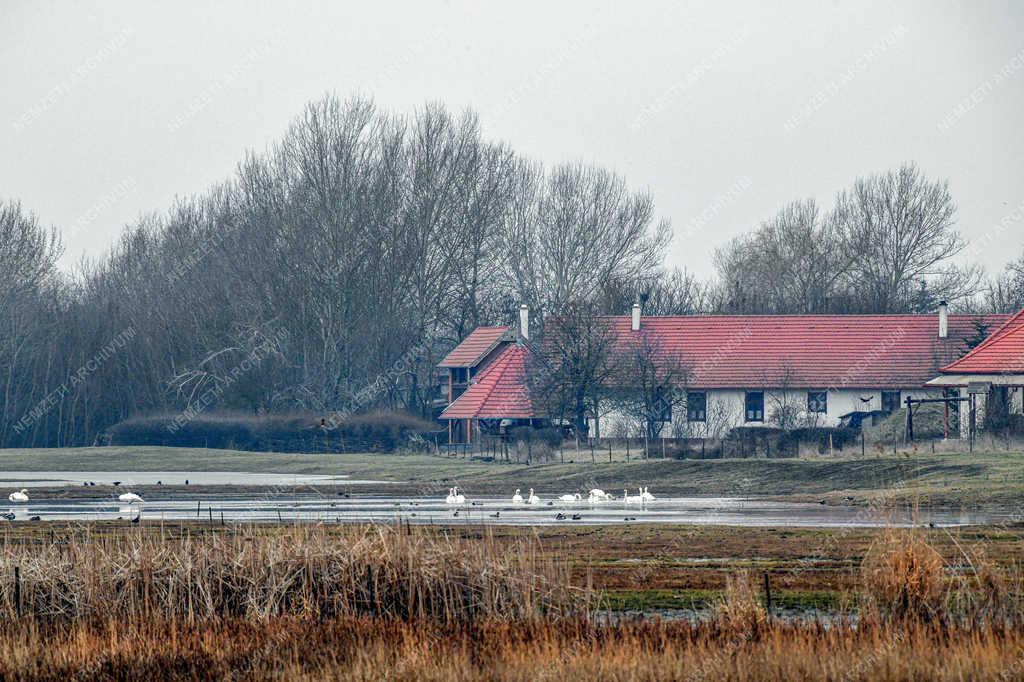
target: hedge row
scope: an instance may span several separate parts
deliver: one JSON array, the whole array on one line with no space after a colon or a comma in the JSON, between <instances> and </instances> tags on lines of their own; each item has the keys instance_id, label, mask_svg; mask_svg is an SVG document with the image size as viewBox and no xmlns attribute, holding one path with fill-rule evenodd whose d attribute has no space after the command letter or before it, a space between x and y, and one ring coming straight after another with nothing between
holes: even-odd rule
<instances>
[{"instance_id":1,"label":"hedge row","mask_svg":"<svg viewBox=\"0 0 1024 682\"><path fill-rule=\"evenodd\" d=\"M200 414L184 418L181 413L151 415L132 418L116 424L107 431L107 442L112 445L199 447L253 451L294 452L392 452L399 449L423 447L426 443L433 444L433 434L441 427L405 412L372 412L347 416L335 423L325 416L314 414L274 414L256 415L237 413Z\"/></svg>"}]
</instances>

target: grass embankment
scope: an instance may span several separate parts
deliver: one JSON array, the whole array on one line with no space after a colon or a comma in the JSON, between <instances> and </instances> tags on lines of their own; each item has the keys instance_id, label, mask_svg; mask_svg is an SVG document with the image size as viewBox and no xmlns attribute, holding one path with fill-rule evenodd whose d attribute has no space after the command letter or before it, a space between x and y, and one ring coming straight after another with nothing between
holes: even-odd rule
<instances>
[{"instance_id":1,"label":"grass embankment","mask_svg":"<svg viewBox=\"0 0 1024 682\"><path fill-rule=\"evenodd\" d=\"M788 459L652 460L611 463L584 461L532 465L494 462L429 455L355 454L287 454L162 447L109 447L101 448L18 450L0 450L0 470L34 470L232 471L345 475L350 478L389 481L388 494L436 494L457 483L470 494L510 494L513 489L533 487L544 494L584 491L596 487L619 494L624 486L648 485L659 495L772 497L842 504L866 504L886 501L976 509L1018 509L1024 496L1024 454L1016 452L980 452L972 454L899 453L861 457L813 457ZM379 494L380 488L361 488Z\"/></svg>"},{"instance_id":2,"label":"grass embankment","mask_svg":"<svg viewBox=\"0 0 1024 682\"><path fill-rule=\"evenodd\" d=\"M588 541L563 534L564 542L511 529L505 537L470 529L253 527L147 526L132 528L71 526L49 538L38 528L12 528L0 552L0 575L12 576L12 564L21 567L19 603L10 589L0 594L0 679L367 679L558 680L629 679L818 679L883 680L938 679L1014 679L1024 674L1024 613L1020 571L994 562L959 537L955 557L933 544L940 536L919 531L879 531L856 541L863 558L847 571L860 608L858 623L783 621L765 611L757 576L741 570L724 574L726 586L700 621L607 621L590 615L594 593L582 578L574 550ZM755 540L748 557L779 544L766 534L762 537L725 537L726 544Z\"/></svg>"}]
</instances>

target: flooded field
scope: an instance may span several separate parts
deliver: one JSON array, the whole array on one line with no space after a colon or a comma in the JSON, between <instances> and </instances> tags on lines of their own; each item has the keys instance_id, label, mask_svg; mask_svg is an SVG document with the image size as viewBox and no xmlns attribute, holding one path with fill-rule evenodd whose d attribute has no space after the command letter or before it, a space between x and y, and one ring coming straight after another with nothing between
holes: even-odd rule
<instances>
[{"instance_id":1,"label":"flooded field","mask_svg":"<svg viewBox=\"0 0 1024 682\"><path fill-rule=\"evenodd\" d=\"M116 485L131 486L176 485L220 486L227 485L270 486L288 486L322 484L340 484L349 485L378 484L385 485L380 481L351 480L348 476L313 474L296 474L202 471L189 472L173 471L1 471L0 476L0 489L11 488L34 488L59 486Z\"/></svg>"},{"instance_id":2,"label":"flooded field","mask_svg":"<svg viewBox=\"0 0 1024 682\"><path fill-rule=\"evenodd\" d=\"M298 494L279 488L268 488L265 492L229 493L219 492L203 497L198 488L186 498L168 490L166 495L149 494L144 505L119 503L116 494L73 500L56 495L31 495L28 503L6 505L15 520L109 520L137 518L140 512L145 520L198 520L216 522L288 522L358 523L365 522L436 524L454 523L520 525L658 523L737 526L860 527L931 525L938 527L1000 523L1012 520L1009 515L920 510L914 514L859 507L764 501L724 497L680 497L659 499L645 504L624 504L621 499L598 503L583 501L569 503L546 500L537 505L513 504L506 498L487 497L471 498L464 504L453 505L438 497L402 497L355 492L327 485L317 494Z\"/></svg>"}]
</instances>

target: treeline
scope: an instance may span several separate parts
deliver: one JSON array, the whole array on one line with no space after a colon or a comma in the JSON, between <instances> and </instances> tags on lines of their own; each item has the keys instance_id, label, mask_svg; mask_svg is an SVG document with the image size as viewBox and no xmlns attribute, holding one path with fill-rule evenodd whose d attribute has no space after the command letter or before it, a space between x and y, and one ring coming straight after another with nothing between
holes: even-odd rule
<instances>
[{"instance_id":1,"label":"treeline","mask_svg":"<svg viewBox=\"0 0 1024 682\"><path fill-rule=\"evenodd\" d=\"M647 193L630 189L622 177L601 168L572 163L546 168L483 136L474 113L454 114L435 104L406 117L381 110L368 100L325 98L309 105L271 149L242 159L232 179L128 226L104 258L67 275L56 267L62 252L60 236L13 200L0 205L0 447L91 444L112 425L135 415L179 413L184 420L207 411L344 414L382 407L429 415L437 389L434 367L443 355L478 324L512 323L521 301L540 313L555 313L583 302L602 312L623 313L640 297L648 314L734 312L929 311L940 296L960 306L1008 309L1020 304L1023 260L986 286L978 269L954 267L949 260L965 247L954 228L955 208L944 184L929 181L913 166L857 182L827 213L807 201L795 204L716 255L717 279L704 283L682 269L666 270L662 257L672 235Z\"/></svg>"}]
</instances>

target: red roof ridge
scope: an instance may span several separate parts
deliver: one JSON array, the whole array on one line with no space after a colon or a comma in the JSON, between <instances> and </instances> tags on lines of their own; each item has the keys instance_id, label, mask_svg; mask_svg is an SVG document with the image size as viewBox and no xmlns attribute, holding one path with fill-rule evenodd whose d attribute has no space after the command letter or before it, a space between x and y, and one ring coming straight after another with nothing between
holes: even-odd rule
<instances>
[{"instance_id":1,"label":"red roof ridge","mask_svg":"<svg viewBox=\"0 0 1024 682\"><path fill-rule=\"evenodd\" d=\"M992 345L1010 335L1018 332L1024 328L1024 308L1010 317L999 327L987 336L983 341L960 358L940 368L939 372L953 373L958 371L957 367L974 359L980 354L987 352ZM970 373L978 373L970 370L966 370ZM996 372L979 372L983 373L998 373Z\"/></svg>"},{"instance_id":2,"label":"red roof ridge","mask_svg":"<svg viewBox=\"0 0 1024 682\"><path fill-rule=\"evenodd\" d=\"M527 384L523 383L521 388L524 392L508 401L508 397L495 396L496 392L505 391L507 387L501 385L503 381L513 384L520 383L520 377L505 377L507 371L517 372L517 363L522 363L522 370L525 375L525 357L532 352L525 343L515 343L503 348L497 357L475 377L465 391L444 410L440 416L444 419L479 418L484 412L499 412L488 417L504 417L513 418L520 417L525 402L525 410L532 413L532 402ZM503 409L508 409L509 413L501 414Z\"/></svg>"},{"instance_id":3,"label":"red roof ridge","mask_svg":"<svg viewBox=\"0 0 1024 682\"><path fill-rule=\"evenodd\" d=\"M450 368L467 368L477 366L503 339L512 328L508 326L481 326L476 328L441 360L437 367Z\"/></svg>"}]
</instances>

